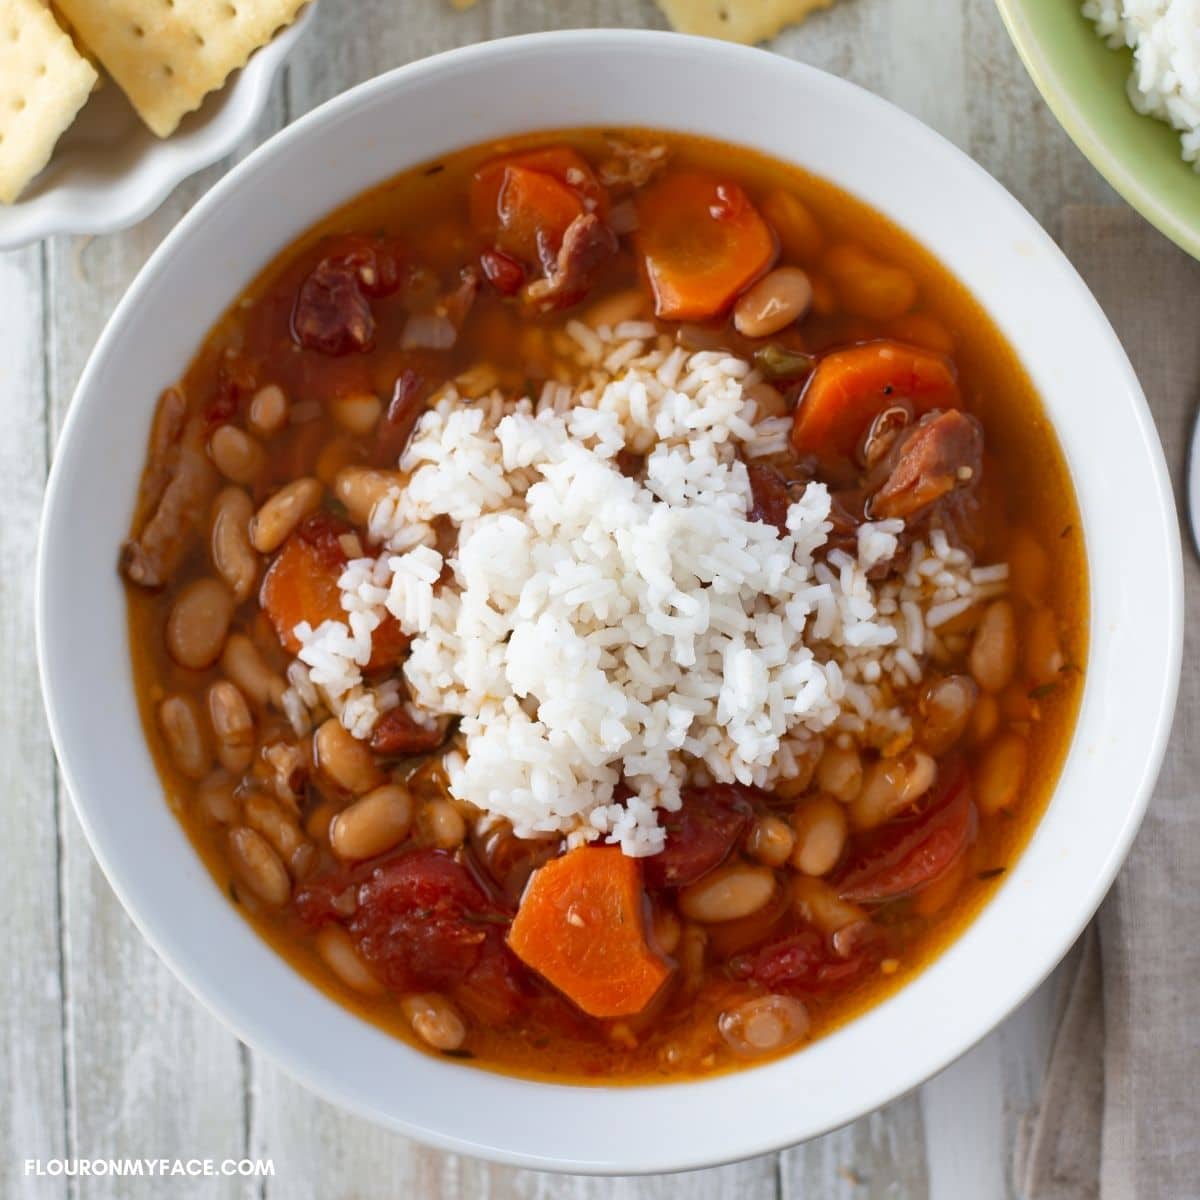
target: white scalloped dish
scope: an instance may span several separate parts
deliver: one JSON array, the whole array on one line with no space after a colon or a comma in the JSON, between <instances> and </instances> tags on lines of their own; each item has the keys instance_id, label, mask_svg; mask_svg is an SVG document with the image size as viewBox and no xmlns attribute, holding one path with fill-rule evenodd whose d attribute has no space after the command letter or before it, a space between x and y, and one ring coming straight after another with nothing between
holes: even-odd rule
<instances>
[{"instance_id":1,"label":"white scalloped dish","mask_svg":"<svg viewBox=\"0 0 1200 1200\"><path fill-rule=\"evenodd\" d=\"M50 162L15 204L0 206L0 251L12 249L54 234L105 234L129 227L152 213L181 181L230 153L252 128L265 107L274 78L311 21L316 1L311 0L293 24L253 54L246 66L232 75L225 87L209 96L197 111L187 116L168 139L159 139L143 125L118 87L109 80L93 95L59 143Z\"/></svg>"}]
</instances>

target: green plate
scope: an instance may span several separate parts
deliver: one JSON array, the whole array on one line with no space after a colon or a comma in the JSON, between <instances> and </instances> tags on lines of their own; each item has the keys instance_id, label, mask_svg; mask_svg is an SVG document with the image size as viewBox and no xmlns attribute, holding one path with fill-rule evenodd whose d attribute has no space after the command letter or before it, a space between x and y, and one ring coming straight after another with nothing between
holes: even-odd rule
<instances>
[{"instance_id":1,"label":"green plate","mask_svg":"<svg viewBox=\"0 0 1200 1200\"><path fill-rule=\"evenodd\" d=\"M1163 122L1135 113L1124 89L1133 64L1131 51L1110 49L1081 13L1080 0L996 0L1009 33L1042 96L1074 142L1115 189L1153 225L1196 258L1200 259L1200 175L1181 159L1179 134Z\"/></svg>"}]
</instances>

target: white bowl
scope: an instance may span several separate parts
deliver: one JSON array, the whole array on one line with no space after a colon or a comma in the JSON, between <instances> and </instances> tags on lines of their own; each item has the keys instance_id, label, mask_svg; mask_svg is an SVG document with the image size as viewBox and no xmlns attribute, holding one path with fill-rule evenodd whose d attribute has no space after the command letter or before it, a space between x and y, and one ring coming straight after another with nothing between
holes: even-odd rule
<instances>
[{"instance_id":1,"label":"white bowl","mask_svg":"<svg viewBox=\"0 0 1200 1200\"><path fill-rule=\"evenodd\" d=\"M1001 187L952 146L905 114L848 83L780 58L718 42L642 32L590 31L517 38L454 51L392 72L331 101L277 136L223 179L162 244L118 307L81 380L51 472L39 561L38 646L52 731L68 784L96 855L129 912L170 967L242 1038L318 1092L349 1109L440 1147L538 1168L627 1173L692 1168L755 1154L820 1134L886 1102L947 1065L1012 1011L1066 952L1108 889L1138 826L1161 759L1175 698L1181 655L1181 560L1176 518L1161 450L1138 383L1114 334L1082 282L1046 234ZM1075 478L1090 561L1092 643L1078 728L1059 786L1035 837L995 899L958 942L905 989L843 1029L780 1062L705 1081L642 1087L581 1087L529 1082L422 1055L335 1005L264 944L215 886L163 800L135 707L116 552L130 519L152 411L160 390L180 375L210 325L263 265L325 212L399 170L453 148L550 124L558 126L659 126L744 143L803 165L865 198L934 250L988 309L1017 350L1045 399Z\"/></svg>"},{"instance_id":2,"label":"white bowl","mask_svg":"<svg viewBox=\"0 0 1200 1200\"><path fill-rule=\"evenodd\" d=\"M92 96L56 147L50 162L15 204L0 207L0 252L55 234L105 234L129 227L151 214L180 182L232 152L250 132L266 106L276 74L305 31L314 11L316 0L311 0L294 23L253 54L244 68L234 73L223 89L207 97L199 109L185 117L178 130L167 139L156 138L142 122L115 83L109 80Z\"/></svg>"}]
</instances>

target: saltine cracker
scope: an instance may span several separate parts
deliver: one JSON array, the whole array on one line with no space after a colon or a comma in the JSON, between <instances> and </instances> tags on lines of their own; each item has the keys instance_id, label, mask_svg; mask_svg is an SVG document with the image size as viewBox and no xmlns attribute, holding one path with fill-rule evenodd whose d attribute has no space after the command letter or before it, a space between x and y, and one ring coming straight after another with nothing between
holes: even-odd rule
<instances>
[{"instance_id":1,"label":"saltine cracker","mask_svg":"<svg viewBox=\"0 0 1200 1200\"><path fill-rule=\"evenodd\" d=\"M13 203L30 180L45 166L60 136L70 125L97 82L97 71L78 53L70 37L61 29L41 0L0 0L0 203Z\"/></svg>"},{"instance_id":2,"label":"saltine cracker","mask_svg":"<svg viewBox=\"0 0 1200 1200\"><path fill-rule=\"evenodd\" d=\"M222 86L231 72L243 66L253 52L269 41L278 30L292 22L306 0L54 0L83 41L126 95L149 128L161 138L171 134L185 115L198 107L206 95Z\"/></svg>"},{"instance_id":3,"label":"saltine cracker","mask_svg":"<svg viewBox=\"0 0 1200 1200\"><path fill-rule=\"evenodd\" d=\"M750 45L772 38L784 28L802 21L813 11L830 7L835 0L658 0L659 6L677 31L728 40Z\"/></svg>"}]
</instances>

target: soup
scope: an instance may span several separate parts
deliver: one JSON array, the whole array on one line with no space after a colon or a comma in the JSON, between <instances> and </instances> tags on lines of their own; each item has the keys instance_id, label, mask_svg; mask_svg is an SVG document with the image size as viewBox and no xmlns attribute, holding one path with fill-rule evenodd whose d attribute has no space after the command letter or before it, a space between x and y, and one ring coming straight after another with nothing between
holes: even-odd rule
<instances>
[{"instance_id":1,"label":"soup","mask_svg":"<svg viewBox=\"0 0 1200 1200\"><path fill-rule=\"evenodd\" d=\"M1014 355L971 297L934 259L860 200L764 156L679 135L574 131L477 147L409 171L336 212L276 259L211 331L183 378L159 402L131 536L122 552L136 680L147 734L171 803L218 883L277 951L345 1006L426 1050L529 1076L604 1081L695 1077L793 1050L887 996L958 934L1010 869L1050 796L1074 726L1086 650L1086 566L1072 488L1052 430Z\"/></svg>"}]
</instances>

